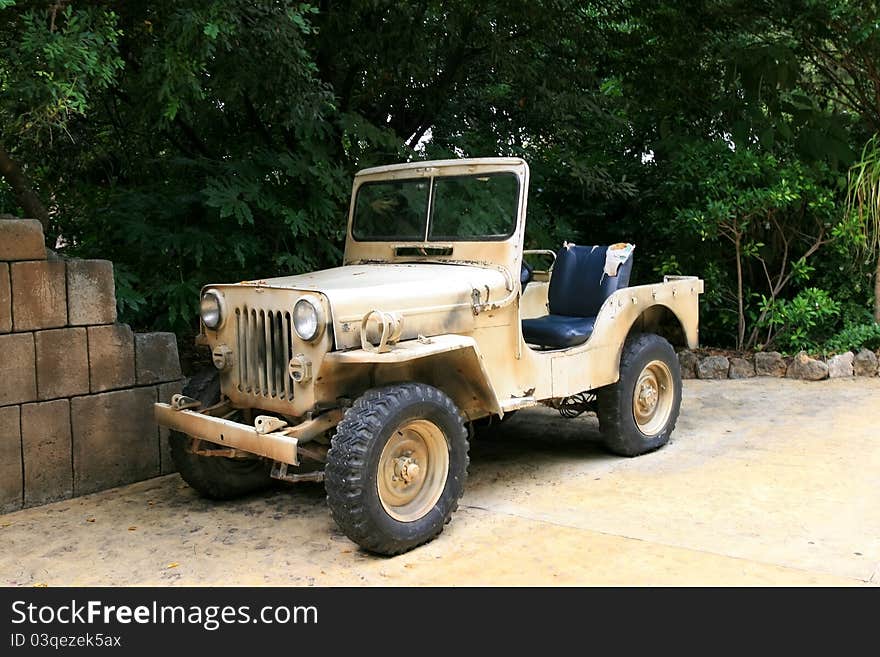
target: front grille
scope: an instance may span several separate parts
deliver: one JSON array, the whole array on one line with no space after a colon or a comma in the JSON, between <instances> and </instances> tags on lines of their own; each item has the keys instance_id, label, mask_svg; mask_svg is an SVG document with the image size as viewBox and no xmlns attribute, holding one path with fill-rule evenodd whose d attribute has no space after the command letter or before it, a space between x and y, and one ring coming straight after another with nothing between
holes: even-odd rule
<instances>
[{"instance_id":1,"label":"front grille","mask_svg":"<svg viewBox=\"0 0 880 657\"><path fill-rule=\"evenodd\" d=\"M293 383L288 370L288 364L293 355L291 315L287 312L251 308L245 307L235 308L237 383L239 391L268 398L287 400L293 400Z\"/></svg>"}]
</instances>

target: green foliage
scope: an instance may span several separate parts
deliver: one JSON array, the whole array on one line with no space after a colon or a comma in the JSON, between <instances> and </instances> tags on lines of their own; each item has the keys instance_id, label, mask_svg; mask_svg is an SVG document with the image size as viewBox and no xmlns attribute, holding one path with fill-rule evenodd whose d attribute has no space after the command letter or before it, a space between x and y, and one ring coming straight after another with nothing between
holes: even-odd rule
<instances>
[{"instance_id":1,"label":"green foliage","mask_svg":"<svg viewBox=\"0 0 880 657\"><path fill-rule=\"evenodd\" d=\"M788 353L804 350L816 352L823 339L819 336L826 335L840 314L840 304L831 298L827 291L816 288L805 288L790 300L782 299L774 302L763 296L761 302L762 309L767 311L757 328L767 331L768 339L762 346L766 348L777 348Z\"/></svg>"},{"instance_id":2,"label":"green foliage","mask_svg":"<svg viewBox=\"0 0 880 657\"><path fill-rule=\"evenodd\" d=\"M62 9L53 9L48 27L43 11L26 8L11 22L16 34L0 33L0 84L5 100L0 106L0 121L4 126L4 137L16 135L39 142L51 141L67 131L67 124L77 117L85 116L95 98L112 86L124 65L118 51L118 42L122 33L118 26L118 17L113 11L97 8L74 9L70 4ZM6 1L0 10L13 8L14 3Z\"/></svg>"},{"instance_id":3,"label":"green foliage","mask_svg":"<svg viewBox=\"0 0 880 657\"><path fill-rule=\"evenodd\" d=\"M876 350L880 349L880 323L870 322L871 323L855 324L846 327L827 340L824 347L828 352L839 353L847 351L856 351L863 349Z\"/></svg>"},{"instance_id":4,"label":"green foliage","mask_svg":"<svg viewBox=\"0 0 880 657\"><path fill-rule=\"evenodd\" d=\"M849 219L847 237L850 237L849 244L855 243L859 247L857 251L865 253L876 260L874 306L874 320L880 322L880 134L873 134L864 147L860 159L850 168L848 180L846 206Z\"/></svg>"},{"instance_id":5,"label":"green foliage","mask_svg":"<svg viewBox=\"0 0 880 657\"><path fill-rule=\"evenodd\" d=\"M701 315L701 340L719 346L776 341L788 349L821 344L868 308L876 253L853 255L866 236L857 214L845 214L847 171L873 133L880 132L880 110L871 71L880 57L877 4L839 0L616 2L517 0L399 2L362 0L310 4L291 0L158 0L148 3L83 0L59 3L0 0L0 147L22 166L51 214L50 245L61 235L64 253L115 260L121 319L137 326L194 330L198 288L210 282L262 278L336 265L340 258L352 173L363 167L417 158L504 155L525 157L531 165L527 248L556 248L561 243L636 242L635 284L669 273L696 274L707 280ZM19 212L9 181L0 180L0 211Z\"/></svg>"},{"instance_id":6,"label":"green foliage","mask_svg":"<svg viewBox=\"0 0 880 657\"><path fill-rule=\"evenodd\" d=\"M829 241L840 219L837 209L836 176L828 165L818 162L808 167L791 153L779 147L776 153L764 151L760 146L740 148L726 141L689 143L679 148L675 158L666 164L662 194L670 202L681 204L664 229L668 238L692 245L696 254L712 254L711 258L697 258L685 265L677 262L678 268L704 276L710 289L715 288L714 306L742 305L742 314L706 317L707 332L740 335L737 346L753 347L758 344L771 308L787 296L792 285L796 289L808 284L815 270L814 261L827 253L820 249ZM727 265L721 272L717 264Z\"/></svg>"}]
</instances>

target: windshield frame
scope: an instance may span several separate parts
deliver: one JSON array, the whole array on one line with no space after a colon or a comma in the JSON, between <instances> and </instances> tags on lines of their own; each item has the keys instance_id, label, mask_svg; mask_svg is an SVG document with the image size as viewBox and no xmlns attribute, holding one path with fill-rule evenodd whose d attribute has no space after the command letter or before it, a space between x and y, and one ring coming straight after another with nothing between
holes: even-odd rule
<instances>
[{"instance_id":1,"label":"windshield frame","mask_svg":"<svg viewBox=\"0 0 880 657\"><path fill-rule=\"evenodd\" d=\"M523 179L521 174L513 168L500 167L500 168L483 171L452 171L446 172L436 168L428 175L408 175L404 172L399 176L366 180L356 186L351 202L348 236L353 242L362 244L381 243L422 244L473 243L492 242L505 242L516 236L520 226L520 220L523 202ZM511 176L516 180L515 205L509 232L504 235L475 235L460 237L445 237L441 239L429 239L434 215L435 197L434 191L437 180L442 178L457 179L468 178L495 177ZM357 205L361 190L365 186L376 184L402 182L411 182L425 179L429 181L426 215L423 223L424 231L420 239L401 237L388 237L384 236L374 239L366 239L356 234Z\"/></svg>"}]
</instances>

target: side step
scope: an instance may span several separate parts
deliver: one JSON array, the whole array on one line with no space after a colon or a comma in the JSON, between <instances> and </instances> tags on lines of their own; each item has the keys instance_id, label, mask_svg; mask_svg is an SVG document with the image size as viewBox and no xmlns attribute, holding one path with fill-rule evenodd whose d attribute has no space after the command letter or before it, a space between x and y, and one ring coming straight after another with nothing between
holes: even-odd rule
<instances>
[{"instance_id":1,"label":"side step","mask_svg":"<svg viewBox=\"0 0 880 657\"><path fill-rule=\"evenodd\" d=\"M512 397L506 400L501 403L501 410L506 413L525 408L533 407L539 405L539 402L532 396L525 396L523 397Z\"/></svg>"}]
</instances>

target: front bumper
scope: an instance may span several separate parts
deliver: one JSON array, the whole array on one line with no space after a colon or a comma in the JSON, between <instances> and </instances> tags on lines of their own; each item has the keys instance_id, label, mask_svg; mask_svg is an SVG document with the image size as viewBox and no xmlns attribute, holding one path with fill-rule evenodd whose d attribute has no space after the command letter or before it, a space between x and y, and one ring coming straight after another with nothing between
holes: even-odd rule
<instances>
[{"instance_id":1,"label":"front bumper","mask_svg":"<svg viewBox=\"0 0 880 657\"><path fill-rule=\"evenodd\" d=\"M339 409L331 410L317 417L294 426L285 428L269 433L261 433L253 426L190 410L179 410L167 403L155 403L154 412L157 423L170 429L224 447L246 452L291 465L298 465L298 444L312 439L333 428L341 419L343 411Z\"/></svg>"}]
</instances>

